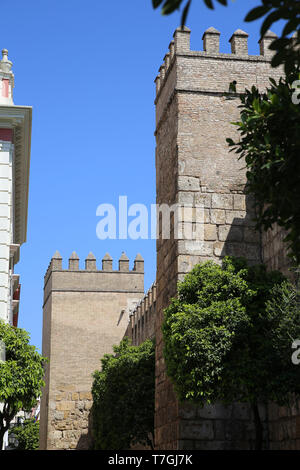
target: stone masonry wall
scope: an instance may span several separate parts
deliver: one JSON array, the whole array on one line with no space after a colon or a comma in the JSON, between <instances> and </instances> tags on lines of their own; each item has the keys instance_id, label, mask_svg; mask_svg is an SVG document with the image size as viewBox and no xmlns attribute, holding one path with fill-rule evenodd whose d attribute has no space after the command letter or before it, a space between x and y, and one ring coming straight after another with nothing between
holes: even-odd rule
<instances>
[{"instance_id":1,"label":"stone masonry wall","mask_svg":"<svg viewBox=\"0 0 300 470\"><path fill-rule=\"evenodd\" d=\"M100 360L105 353L111 353L113 345L118 344L123 337L127 327L129 311L144 295L144 262L140 255L136 257L133 270L129 270L129 260L124 253L119 260L119 270L113 270L112 260L108 254L102 259L102 270L97 270L95 258L91 253L86 260L84 270L79 270L79 259L75 252L70 256L68 269L62 269L62 259L57 252L52 259L45 276L43 334L43 355L50 359L45 375L46 384L41 398L40 449L88 449L91 443L90 424L90 411L92 404L91 390L94 370L102 368Z\"/></svg>"},{"instance_id":2,"label":"stone masonry wall","mask_svg":"<svg viewBox=\"0 0 300 470\"><path fill-rule=\"evenodd\" d=\"M140 345L144 340L154 338L155 334L155 327L156 305L156 285L154 282L153 284L142 299L140 301L133 310L129 312L129 321L127 329L124 336L127 336L131 341L133 345Z\"/></svg>"},{"instance_id":3,"label":"stone masonry wall","mask_svg":"<svg viewBox=\"0 0 300 470\"><path fill-rule=\"evenodd\" d=\"M291 279L295 278L294 277L294 273L291 269L291 261L287 254L287 248L284 239L287 234L282 228L275 224L272 229L267 230L262 233L262 238L263 260L267 267L271 270L280 270L286 276Z\"/></svg>"},{"instance_id":4,"label":"stone masonry wall","mask_svg":"<svg viewBox=\"0 0 300 470\"><path fill-rule=\"evenodd\" d=\"M269 404L268 412L269 420L270 448L277 450L300 450L300 405L299 401L288 407L280 407L274 404ZM295 271L291 269L292 265L291 260L287 255L287 248L284 239L287 233L276 224L272 228L262 234L263 260L269 270L279 270L293 282L296 280ZM300 367L296 365L294 367Z\"/></svg>"},{"instance_id":5,"label":"stone masonry wall","mask_svg":"<svg viewBox=\"0 0 300 470\"><path fill-rule=\"evenodd\" d=\"M172 385L165 372L161 326L163 319L163 311L176 291L177 282L197 263L211 259L219 263L225 255L245 256L251 263L262 262L261 235L254 231L253 214L254 208L253 203L244 193L246 178L244 165L234 153L229 153L226 138L238 136L237 131L231 123L239 118L239 93L255 84L262 91L269 83L268 76L279 77L281 71L270 69L270 52L267 47L274 36L270 31L260 42L261 55L249 56L247 49L247 34L240 30L236 31L230 39L232 54L219 53L219 32L212 27L203 34L204 51L190 51L190 30L177 28L156 80L156 132L157 204L177 204L187 206L181 219L172 218L173 228L179 225L196 233L196 237L179 237L171 235L170 239L165 239L161 228L157 248L156 365L155 442L157 449L208 448L251 448L251 427L250 410L244 411L237 430L233 425L233 418L244 405L234 404L230 412L223 407L211 407L205 418L196 410L186 412L185 408L177 402ZM229 93L229 85L235 79L237 83L237 93Z\"/></svg>"},{"instance_id":6,"label":"stone masonry wall","mask_svg":"<svg viewBox=\"0 0 300 470\"><path fill-rule=\"evenodd\" d=\"M177 445L178 449L185 450L240 450L242 449L255 450L255 431L252 413L247 404L235 403L227 406L218 404L213 406L206 405L202 408L191 405L182 405L178 407L178 433L179 439ZM269 438L268 433L266 407L260 404L259 410L263 426L263 438L266 446Z\"/></svg>"},{"instance_id":7,"label":"stone masonry wall","mask_svg":"<svg viewBox=\"0 0 300 470\"><path fill-rule=\"evenodd\" d=\"M300 450L300 405L299 401L288 407L280 407L273 404L269 404L268 409L268 422L269 434L270 450Z\"/></svg>"},{"instance_id":8,"label":"stone masonry wall","mask_svg":"<svg viewBox=\"0 0 300 470\"><path fill-rule=\"evenodd\" d=\"M74 386L62 386L57 388L56 393L53 397L53 401L51 404L51 420L48 425L52 427L49 433L48 449L61 450L84 450L88 449L92 440L92 436L90 426L90 411L92 407L92 396L90 390L80 391Z\"/></svg>"}]
</instances>

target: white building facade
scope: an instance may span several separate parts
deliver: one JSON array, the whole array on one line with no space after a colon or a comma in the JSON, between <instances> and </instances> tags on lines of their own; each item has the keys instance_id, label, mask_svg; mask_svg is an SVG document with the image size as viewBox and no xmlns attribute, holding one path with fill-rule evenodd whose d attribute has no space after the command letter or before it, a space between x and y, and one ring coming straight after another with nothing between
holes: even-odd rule
<instances>
[{"instance_id":1,"label":"white building facade","mask_svg":"<svg viewBox=\"0 0 300 470\"><path fill-rule=\"evenodd\" d=\"M19 259L20 246L26 241L27 223L29 179L31 136L32 107L16 106L13 101L14 75L12 71L12 62L8 60L8 50L3 49L0 64L0 319L17 327L20 290L19 276L14 271L14 267Z\"/></svg>"}]
</instances>

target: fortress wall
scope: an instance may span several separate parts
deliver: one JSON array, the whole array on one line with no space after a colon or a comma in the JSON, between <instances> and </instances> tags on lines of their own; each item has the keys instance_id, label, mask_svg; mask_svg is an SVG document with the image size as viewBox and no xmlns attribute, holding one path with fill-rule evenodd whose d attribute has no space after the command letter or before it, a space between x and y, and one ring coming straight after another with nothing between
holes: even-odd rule
<instances>
[{"instance_id":1,"label":"fortress wall","mask_svg":"<svg viewBox=\"0 0 300 470\"><path fill-rule=\"evenodd\" d=\"M274 404L269 404L268 408L270 448L274 450L300 450L300 402L294 401L291 406L285 407L278 406ZM262 244L264 264L271 270L279 270L292 281L296 280L295 270L291 269L292 265L291 259L287 256L287 246L284 239L287 235L283 228L275 224L272 229L262 232ZM291 348L291 355L293 351ZM300 367L296 365L294 367Z\"/></svg>"},{"instance_id":2,"label":"fortress wall","mask_svg":"<svg viewBox=\"0 0 300 470\"><path fill-rule=\"evenodd\" d=\"M43 352L50 360L46 372L46 384L41 403L41 449L86 449L90 446L89 423L89 414L92 404L91 388L93 379L92 375L95 370L101 368L100 360L105 353L111 353L113 345L118 344L123 337L127 327L129 311L144 295L144 284L143 261L136 260L133 270L129 270L129 261L125 254L120 258L118 270L112 270L112 260L105 258L102 263L107 270L96 270L95 259L86 259L86 270L79 270L79 258L73 253L69 261L69 269L62 269L62 259L56 255L57 259L52 261L45 277L43 339Z\"/></svg>"},{"instance_id":3,"label":"fortress wall","mask_svg":"<svg viewBox=\"0 0 300 470\"><path fill-rule=\"evenodd\" d=\"M249 57L247 46L248 34L238 29L230 39L232 54L222 54L219 49L219 32L210 27L203 35L204 51L190 51L190 29L177 28L156 80L156 132L157 204L183 204L188 207L180 221L182 227L197 230L197 237L164 239L161 233L157 245L157 280L156 351L156 389L155 442L158 449L194 449L251 448L254 444L254 432L251 422L250 410L239 404L233 404L229 411L222 406L212 407L202 415L201 410L177 403L172 385L165 372L161 326L163 319L163 312L176 292L177 282L199 262L210 260L220 262L225 255L244 256L252 263L262 262L261 235L254 230L253 216L255 208L253 200L244 193L246 178L244 163L228 148L226 137L238 138L237 129L230 123L239 119L239 93L255 84L262 92L269 83L269 76L279 78L281 71L270 68L270 52L267 47L274 36L270 31L260 42L260 55ZM229 86L234 79L237 83L235 93ZM174 225L180 223L174 218ZM265 425L265 440L267 434Z\"/></svg>"},{"instance_id":4,"label":"fortress wall","mask_svg":"<svg viewBox=\"0 0 300 470\"><path fill-rule=\"evenodd\" d=\"M139 345L147 339L152 339L155 335L155 327L156 305L156 285L154 282L153 284L144 296L134 308L134 309L129 312L129 321L127 329L125 335L131 340L132 344L136 346Z\"/></svg>"}]
</instances>

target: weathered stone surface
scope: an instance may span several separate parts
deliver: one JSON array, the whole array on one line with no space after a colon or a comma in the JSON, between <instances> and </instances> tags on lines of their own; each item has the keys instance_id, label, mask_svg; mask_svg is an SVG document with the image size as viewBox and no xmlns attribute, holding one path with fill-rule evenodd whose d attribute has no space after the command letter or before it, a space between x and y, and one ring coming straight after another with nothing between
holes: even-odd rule
<instances>
[{"instance_id":1,"label":"weathered stone surface","mask_svg":"<svg viewBox=\"0 0 300 470\"><path fill-rule=\"evenodd\" d=\"M261 262L260 235L250 230L254 227L253 216L253 203L243 193L246 181L245 165L234 152L230 153L226 141L226 137L238 138L238 132L231 122L239 118L238 97L227 95L229 85L238 76L237 93L242 92L254 84L262 91L268 86L270 75L277 79L282 72L278 69L272 69L263 48L263 56L248 56L247 51L247 34L237 29L231 40L233 54L218 53L218 34L214 31L207 31L205 37L205 51L189 51L189 31L185 30L181 32L177 30L174 39L174 57L166 67L164 76L160 77L156 100L156 161L157 201L172 204L176 202L195 204L200 203L204 208L204 246L197 240L158 240L157 245L157 279L156 354L157 359L156 380L156 398L155 437L157 449L186 448L212 449L221 448L249 448L253 445L249 411L239 407L232 410L230 416L221 414L218 408L203 417L194 418L194 410L182 410L172 390L172 386L166 375L162 359L163 349L161 327L164 308L168 305L170 298L176 294L176 283L199 262L213 260L219 263L225 255L245 256L252 264ZM186 216L182 223L192 223L191 217ZM233 413L237 424L232 425ZM171 253L167 258L165 252Z\"/></svg>"},{"instance_id":2,"label":"weathered stone surface","mask_svg":"<svg viewBox=\"0 0 300 470\"><path fill-rule=\"evenodd\" d=\"M233 197L233 209L236 210L241 211L239 210L245 211L246 209L246 196L243 194L234 194Z\"/></svg>"},{"instance_id":3,"label":"weathered stone surface","mask_svg":"<svg viewBox=\"0 0 300 470\"><path fill-rule=\"evenodd\" d=\"M179 425L180 429L180 436L185 439L210 440L214 438L214 432L213 425L212 421L208 420L195 421L191 420L185 421L187 420L182 420Z\"/></svg>"},{"instance_id":4,"label":"weathered stone surface","mask_svg":"<svg viewBox=\"0 0 300 470\"><path fill-rule=\"evenodd\" d=\"M242 242L243 240L243 236L244 232L242 227L237 227L229 225L220 225L218 230L219 238L220 241L233 241Z\"/></svg>"},{"instance_id":5,"label":"weathered stone surface","mask_svg":"<svg viewBox=\"0 0 300 470\"><path fill-rule=\"evenodd\" d=\"M211 219L211 223L218 225L220 224L224 224L226 223L225 214L225 210L219 209L211 209L210 214Z\"/></svg>"},{"instance_id":6,"label":"weathered stone surface","mask_svg":"<svg viewBox=\"0 0 300 470\"><path fill-rule=\"evenodd\" d=\"M178 190L181 191L198 191L200 190L199 179L194 177L186 176L179 176L178 179Z\"/></svg>"},{"instance_id":7,"label":"weathered stone surface","mask_svg":"<svg viewBox=\"0 0 300 470\"><path fill-rule=\"evenodd\" d=\"M212 203L211 207L217 209L233 209L233 195L231 194L222 194L214 193L216 194L212 194Z\"/></svg>"},{"instance_id":8,"label":"weathered stone surface","mask_svg":"<svg viewBox=\"0 0 300 470\"><path fill-rule=\"evenodd\" d=\"M217 229L216 225L206 224L204 226L204 239L207 241L215 241L217 238Z\"/></svg>"},{"instance_id":9,"label":"weathered stone surface","mask_svg":"<svg viewBox=\"0 0 300 470\"><path fill-rule=\"evenodd\" d=\"M221 420L229 419L231 415L232 411L232 406L227 406L220 404L216 404L212 405L204 405L204 407L198 407L197 410L197 415L199 418L208 419L223 419Z\"/></svg>"},{"instance_id":10,"label":"weathered stone surface","mask_svg":"<svg viewBox=\"0 0 300 470\"><path fill-rule=\"evenodd\" d=\"M245 242L256 243L260 243L261 235L259 232L252 227L245 227L244 230L244 238Z\"/></svg>"},{"instance_id":11,"label":"weathered stone surface","mask_svg":"<svg viewBox=\"0 0 300 470\"><path fill-rule=\"evenodd\" d=\"M95 270L95 258L90 253L88 262L85 270L80 270L78 256L74 253L71 258L71 269L63 270L62 263L54 269L52 261L45 276L44 297L43 342L43 355L49 358L51 362L46 366L45 387L41 400L40 449L88 448L90 444L90 436L86 436L89 425L89 415L92 404L91 389L94 371L102 366L100 360L105 353L111 353L114 344L118 344L127 330L129 310L144 296L144 282L143 261L141 257L135 258L133 270L127 269L128 259L123 253L120 260L121 269L117 271L110 270L110 266L104 265L107 270ZM110 256L106 255L104 261L113 264ZM63 437L58 438L63 431Z\"/></svg>"},{"instance_id":12,"label":"weathered stone surface","mask_svg":"<svg viewBox=\"0 0 300 470\"><path fill-rule=\"evenodd\" d=\"M56 408L58 410L64 411L71 410L75 408L75 402L71 401L59 401L61 402L57 403Z\"/></svg>"},{"instance_id":13,"label":"weathered stone surface","mask_svg":"<svg viewBox=\"0 0 300 470\"><path fill-rule=\"evenodd\" d=\"M244 225L245 223L246 212L242 211L234 211L236 210L228 211L230 210L226 211L226 224L235 225Z\"/></svg>"}]
</instances>

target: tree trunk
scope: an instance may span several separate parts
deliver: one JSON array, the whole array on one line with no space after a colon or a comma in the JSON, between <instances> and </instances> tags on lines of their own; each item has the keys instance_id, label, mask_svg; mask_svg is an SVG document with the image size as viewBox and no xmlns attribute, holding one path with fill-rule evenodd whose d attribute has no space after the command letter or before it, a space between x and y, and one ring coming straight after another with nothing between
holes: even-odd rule
<instances>
[{"instance_id":1,"label":"tree trunk","mask_svg":"<svg viewBox=\"0 0 300 470\"><path fill-rule=\"evenodd\" d=\"M156 450L154 448L154 439L152 431L151 434L150 432L151 438L148 436L147 440L149 445L150 446L152 451Z\"/></svg>"},{"instance_id":2,"label":"tree trunk","mask_svg":"<svg viewBox=\"0 0 300 470\"><path fill-rule=\"evenodd\" d=\"M156 450L154 449L154 445L152 440L150 440L151 451L152 449L152 451Z\"/></svg>"},{"instance_id":3,"label":"tree trunk","mask_svg":"<svg viewBox=\"0 0 300 470\"><path fill-rule=\"evenodd\" d=\"M261 420L258 407L257 402L253 402L251 406L252 406L253 416L254 414L255 434L255 450L262 450L263 440L263 429Z\"/></svg>"},{"instance_id":4,"label":"tree trunk","mask_svg":"<svg viewBox=\"0 0 300 470\"><path fill-rule=\"evenodd\" d=\"M3 450L3 446L4 436L6 432L8 429L8 427L3 425L0 429L0 451Z\"/></svg>"},{"instance_id":5,"label":"tree trunk","mask_svg":"<svg viewBox=\"0 0 300 470\"><path fill-rule=\"evenodd\" d=\"M8 412L9 408L9 406L5 405L3 410L1 414L0 423L0 450L2 450L5 432L9 430L11 421L17 413L18 412L14 410L10 413Z\"/></svg>"}]
</instances>

